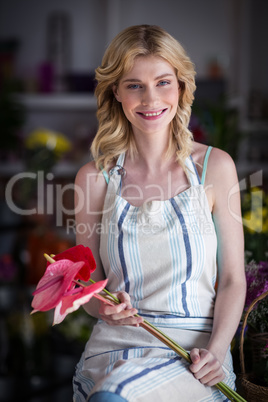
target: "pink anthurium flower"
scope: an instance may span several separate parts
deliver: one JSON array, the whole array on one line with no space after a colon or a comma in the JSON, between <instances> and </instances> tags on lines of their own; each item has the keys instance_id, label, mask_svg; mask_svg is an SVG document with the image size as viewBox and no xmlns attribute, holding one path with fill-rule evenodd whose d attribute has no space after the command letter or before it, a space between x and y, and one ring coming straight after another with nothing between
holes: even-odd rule
<instances>
[{"instance_id":1,"label":"pink anthurium flower","mask_svg":"<svg viewBox=\"0 0 268 402\"><path fill-rule=\"evenodd\" d=\"M95 294L100 292L106 285L108 280L104 280L95 283L89 286L77 288L63 296L59 304L55 308L53 325L61 323L66 316L70 313L77 310L80 306L88 302Z\"/></svg>"},{"instance_id":2,"label":"pink anthurium flower","mask_svg":"<svg viewBox=\"0 0 268 402\"><path fill-rule=\"evenodd\" d=\"M96 265L95 260L90 249L83 246L78 246L67 250L53 258L47 256L50 262L47 266L46 272L39 282L36 289L33 293L34 297L32 302L33 314L37 311L46 311L55 308L54 319L54 324L62 322L66 315L76 310L82 305L86 303L94 296L101 298L98 294L107 284L107 280L100 281L88 287L77 279L89 280L91 272L95 269ZM81 258L81 262L75 259ZM72 260L66 258L70 256ZM56 257L58 260L54 261Z\"/></svg>"},{"instance_id":3,"label":"pink anthurium flower","mask_svg":"<svg viewBox=\"0 0 268 402\"><path fill-rule=\"evenodd\" d=\"M87 282L90 278L91 273L96 269L96 262L92 253L91 249L82 245L77 245L75 246L70 248L52 257L56 261L63 259L67 259L74 262L81 261L85 262L82 268L79 272L76 278L76 279L80 279Z\"/></svg>"},{"instance_id":4,"label":"pink anthurium flower","mask_svg":"<svg viewBox=\"0 0 268 402\"><path fill-rule=\"evenodd\" d=\"M34 297L32 303L32 307L35 309L31 312L33 313L37 311L47 311L57 306L65 293L70 289L75 287L75 283L72 282L77 276L78 273L84 265L84 261L77 262L75 263L67 259L63 259L48 265L44 275L40 280L35 291L33 293Z\"/></svg>"}]
</instances>

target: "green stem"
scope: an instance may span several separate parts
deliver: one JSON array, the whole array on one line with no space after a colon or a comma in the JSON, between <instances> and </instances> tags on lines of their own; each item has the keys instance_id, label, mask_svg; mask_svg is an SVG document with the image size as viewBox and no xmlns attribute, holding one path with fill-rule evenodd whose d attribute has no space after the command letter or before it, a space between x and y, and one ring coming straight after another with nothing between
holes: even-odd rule
<instances>
[{"instance_id":1,"label":"green stem","mask_svg":"<svg viewBox=\"0 0 268 402\"><path fill-rule=\"evenodd\" d=\"M160 340L168 346L174 351L181 356L187 361L191 364L190 354L183 348L172 339L170 338L164 333L152 324L145 319L140 325L141 326ZM235 391L223 382L220 382L215 385L230 401L237 402L246 402L246 400ZM106 289L102 289L108 296L108 300L112 299L117 305L121 301ZM88 280L92 283L96 283L92 279ZM137 313L134 317L140 317Z\"/></svg>"}]
</instances>

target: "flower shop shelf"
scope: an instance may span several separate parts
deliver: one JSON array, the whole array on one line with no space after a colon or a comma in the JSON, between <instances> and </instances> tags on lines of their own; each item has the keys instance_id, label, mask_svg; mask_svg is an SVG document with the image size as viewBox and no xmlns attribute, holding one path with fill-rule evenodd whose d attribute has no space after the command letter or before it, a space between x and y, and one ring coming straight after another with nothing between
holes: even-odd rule
<instances>
[{"instance_id":1,"label":"flower shop shelf","mask_svg":"<svg viewBox=\"0 0 268 402\"><path fill-rule=\"evenodd\" d=\"M51 172L56 178L68 178L75 177L76 174L79 169L83 163L77 163L69 161L64 161L60 162L54 166ZM26 167L25 166L20 160L15 163L10 162L6 163L0 163L0 176L3 178L10 178L13 176L23 172L27 171Z\"/></svg>"},{"instance_id":2,"label":"flower shop shelf","mask_svg":"<svg viewBox=\"0 0 268 402\"><path fill-rule=\"evenodd\" d=\"M59 93L56 94L20 94L16 95L16 99L20 102L29 110L73 110L96 110L97 107L96 103L96 99L93 94Z\"/></svg>"}]
</instances>

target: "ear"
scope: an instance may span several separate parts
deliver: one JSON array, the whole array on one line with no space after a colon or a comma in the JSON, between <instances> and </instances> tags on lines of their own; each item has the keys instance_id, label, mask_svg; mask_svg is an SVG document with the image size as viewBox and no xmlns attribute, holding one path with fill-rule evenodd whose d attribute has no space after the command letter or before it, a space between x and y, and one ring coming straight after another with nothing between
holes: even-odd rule
<instances>
[{"instance_id":1,"label":"ear","mask_svg":"<svg viewBox=\"0 0 268 402\"><path fill-rule=\"evenodd\" d=\"M118 87L115 83L112 88L113 92L115 97L118 102L121 102L121 98L118 92Z\"/></svg>"}]
</instances>

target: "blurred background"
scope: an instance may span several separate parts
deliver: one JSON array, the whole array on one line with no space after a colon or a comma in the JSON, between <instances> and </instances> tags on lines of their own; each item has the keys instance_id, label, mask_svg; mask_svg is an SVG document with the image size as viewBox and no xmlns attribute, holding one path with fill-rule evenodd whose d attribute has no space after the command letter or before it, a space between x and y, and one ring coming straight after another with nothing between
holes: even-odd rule
<instances>
[{"instance_id":1,"label":"blurred background","mask_svg":"<svg viewBox=\"0 0 268 402\"><path fill-rule=\"evenodd\" d=\"M191 125L196 140L226 150L234 158L240 179L247 257L260 261L267 258L268 210L267 186L268 168L268 58L267 49L268 27L267 22L268 4L266 0L123 0L23 0L0 1L0 270L0 401L18 400L18 396L31 402L72 400L72 374L94 323L81 309L69 317L60 325L52 328L52 314L40 313L30 316L32 292L45 269L44 252L56 254L75 244L75 229L73 207L73 183L78 168L90 159L89 148L97 128L96 113L94 70L100 64L105 47L117 33L127 26L144 23L160 25L182 43L195 65L197 72L197 88Z\"/></svg>"}]
</instances>

